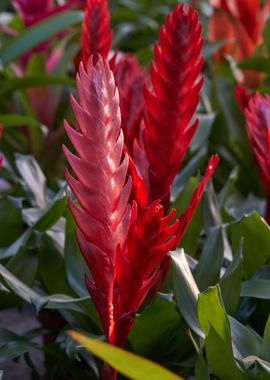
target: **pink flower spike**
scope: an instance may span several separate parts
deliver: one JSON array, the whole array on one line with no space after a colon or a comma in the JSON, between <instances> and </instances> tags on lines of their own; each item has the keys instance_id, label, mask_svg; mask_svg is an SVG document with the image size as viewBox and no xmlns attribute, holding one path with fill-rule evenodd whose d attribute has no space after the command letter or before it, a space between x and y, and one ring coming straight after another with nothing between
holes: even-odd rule
<instances>
[{"instance_id":1,"label":"pink flower spike","mask_svg":"<svg viewBox=\"0 0 270 380\"><path fill-rule=\"evenodd\" d=\"M121 124L118 92L116 88L113 76L107 63L99 56L95 66L90 59L85 67L81 64L77 79L77 85L79 96L79 104L73 98L72 105L78 126L77 132L65 123L66 132L79 156L74 155L64 147L64 152L77 178L76 180L67 172L66 177L68 184L81 205L79 206L70 200L70 208L78 227L77 237L80 248L93 277L93 281L87 280L87 286L96 308L108 341L113 343L113 335L115 322L113 300L115 272L115 256L117 247L123 247L128 229L130 213L128 203L131 187L131 181L127 179L128 161L128 155L123 153L123 137L120 128Z\"/></svg>"}]
</instances>

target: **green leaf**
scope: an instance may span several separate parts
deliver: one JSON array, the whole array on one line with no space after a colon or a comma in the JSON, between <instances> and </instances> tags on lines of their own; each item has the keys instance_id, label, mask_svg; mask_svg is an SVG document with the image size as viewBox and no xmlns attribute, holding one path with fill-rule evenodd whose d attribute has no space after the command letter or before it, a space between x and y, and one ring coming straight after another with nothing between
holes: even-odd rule
<instances>
[{"instance_id":1,"label":"green leaf","mask_svg":"<svg viewBox=\"0 0 270 380\"><path fill-rule=\"evenodd\" d=\"M39 266L40 272L43 282L50 295L55 293L68 295L74 297L75 294L69 284L66 277L64 259L62 255L61 255L53 241L46 235L42 235L39 239Z\"/></svg>"},{"instance_id":2,"label":"green leaf","mask_svg":"<svg viewBox=\"0 0 270 380\"><path fill-rule=\"evenodd\" d=\"M238 249L232 261L228 267L221 280L221 291L226 310L230 315L234 315L236 313L240 297L241 290L242 270L242 259L243 241L241 241Z\"/></svg>"},{"instance_id":3,"label":"green leaf","mask_svg":"<svg viewBox=\"0 0 270 380\"><path fill-rule=\"evenodd\" d=\"M40 345L36 343L25 340L25 341L20 340L18 341L12 341L0 347L0 363L2 363L13 360L14 359L34 349L36 349L40 348Z\"/></svg>"},{"instance_id":4,"label":"green leaf","mask_svg":"<svg viewBox=\"0 0 270 380\"><path fill-rule=\"evenodd\" d=\"M83 13L79 11L67 11L50 17L45 20L40 22L29 28L15 39L9 44L0 50L0 59L1 65L5 66L15 60L23 54L56 34L66 28L73 25L81 22L83 18Z\"/></svg>"},{"instance_id":5,"label":"green leaf","mask_svg":"<svg viewBox=\"0 0 270 380\"><path fill-rule=\"evenodd\" d=\"M239 67L242 69L247 69L262 72L266 73L270 73L270 58L262 57L253 57L242 61L239 65Z\"/></svg>"},{"instance_id":6,"label":"green leaf","mask_svg":"<svg viewBox=\"0 0 270 380\"><path fill-rule=\"evenodd\" d=\"M206 153L207 152L206 147L202 147L196 154L192 159L190 159L185 167L181 168L181 172L177 175L174 181L172 186L171 197L171 201L174 202L180 193L183 189L184 186L190 177L195 174L199 167Z\"/></svg>"},{"instance_id":7,"label":"green leaf","mask_svg":"<svg viewBox=\"0 0 270 380\"><path fill-rule=\"evenodd\" d=\"M62 294L57 294L46 296L38 293L32 289L6 269L5 267L0 264L0 275L10 289L11 289L21 298L27 302L34 305L38 311L43 308L54 309L66 309L83 312L82 308L76 304L81 302L90 298L90 297L77 298L73 298Z\"/></svg>"},{"instance_id":8,"label":"green leaf","mask_svg":"<svg viewBox=\"0 0 270 380\"><path fill-rule=\"evenodd\" d=\"M46 208L47 204L45 192L46 179L37 162L33 157L29 155L25 156L17 153L16 156L16 165L20 174L24 180L23 185L28 193L32 197L33 204L41 208Z\"/></svg>"},{"instance_id":9,"label":"green leaf","mask_svg":"<svg viewBox=\"0 0 270 380\"><path fill-rule=\"evenodd\" d=\"M254 298L270 300L270 280L254 278L254 279L249 280L242 283L241 292L241 296L244 297L250 297Z\"/></svg>"},{"instance_id":10,"label":"green leaf","mask_svg":"<svg viewBox=\"0 0 270 380\"><path fill-rule=\"evenodd\" d=\"M234 188L234 186L238 178L239 174L239 168L237 167L235 167L231 172L224 186L218 195L218 204L220 209L222 209L224 206L231 192Z\"/></svg>"},{"instance_id":11,"label":"green leaf","mask_svg":"<svg viewBox=\"0 0 270 380\"><path fill-rule=\"evenodd\" d=\"M33 229L38 230L36 231L44 232L48 230L54 225L56 224L56 223L64 213L67 205L66 189L65 187L59 191L56 195L51 204L42 214L42 215L33 225Z\"/></svg>"},{"instance_id":12,"label":"green leaf","mask_svg":"<svg viewBox=\"0 0 270 380\"><path fill-rule=\"evenodd\" d=\"M35 127L40 128L41 123L37 120L28 116L17 114L1 114L0 117L0 123L2 123L5 129L7 128L21 126L27 126L25 127L31 126Z\"/></svg>"},{"instance_id":13,"label":"green leaf","mask_svg":"<svg viewBox=\"0 0 270 380\"><path fill-rule=\"evenodd\" d=\"M230 325L220 297L219 286L209 288L205 293L199 295L198 308L198 320L205 334L205 345L207 360L210 367L215 375L221 378L221 380L245 380L249 378L238 368L235 360L232 347Z\"/></svg>"},{"instance_id":14,"label":"green leaf","mask_svg":"<svg viewBox=\"0 0 270 380\"><path fill-rule=\"evenodd\" d=\"M64 256L65 258L64 263L68 281L71 286L76 293L80 296L86 296L88 293L85 284L85 274L91 276L87 267L84 261L76 240L76 225L69 210L67 208L66 217L65 244L64 251Z\"/></svg>"},{"instance_id":15,"label":"green leaf","mask_svg":"<svg viewBox=\"0 0 270 380\"><path fill-rule=\"evenodd\" d=\"M235 319L229 316L228 317L230 325L233 345L234 356L240 360L242 360L251 355L255 355L256 356L260 355L262 339L257 333L247 326L243 325Z\"/></svg>"},{"instance_id":16,"label":"green leaf","mask_svg":"<svg viewBox=\"0 0 270 380\"><path fill-rule=\"evenodd\" d=\"M212 113L204 114L198 114L199 124L198 128L194 137L192 140L190 148L192 153L200 148L201 148L206 144L212 128L216 115L214 112L210 112Z\"/></svg>"},{"instance_id":17,"label":"green leaf","mask_svg":"<svg viewBox=\"0 0 270 380\"><path fill-rule=\"evenodd\" d=\"M196 362L195 369L195 376L196 380L210 380L208 369L205 359L203 355L199 355Z\"/></svg>"},{"instance_id":18,"label":"green leaf","mask_svg":"<svg viewBox=\"0 0 270 380\"><path fill-rule=\"evenodd\" d=\"M23 224L22 222L21 207L15 198L9 197L5 197L0 199L0 245L1 247L8 246L16 239L17 239L22 231Z\"/></svg>"},{"instance_id":19,"label":"green leaf","mask_svg":"<svg viewBox=\"0 0 270 380\"><path fill-rule=\"evenodd\" d=\"M95 355L105 361L111 366L121 373L130 378L136 380L143 380L147 379L152 380L180 380L181 378L168 370L148 360L119 348L100 341L89 338L74 331L70 331L69 335L80 344Z\"/></svg>"},{"instance_id":20,"label":"green leaf","mask_svg":"<svg viewBox=\"0 0 270 380\"><path fill-rule=\"evenodd\" d=\"M185 341L185 338L179 339L177 332L180 328L180 318L175 308L175 302L166 300L161 295L157 295L151 304L139 315L137 317L133 327L129 335L129 342L136 353L154 360L162 361L162 355L164 355L166 360L170 360L168 355L172 355L176 352L178 357L181 348ZM165 351L167 345L169 353ZM162 353L160 349L161 345L163 348Z\"/></svg>"},{"instance_id":21,"label":"green leaf","mask_svg":"<svg viewBox=\"0 0 270 380\"><path fill-rule=\"evenodd\" d=\"M228 225L227 228L231 238L233 250L236 250L242 237L243 239L243 269L249 278L267 261L270 256L270 230L269 226L257 212L253 212L252 214L246 215L242 218Z\"/></svg>"},{"instance_id":22,"label":"green leaf","mask_svg":"<svg viewBox=\"0 0 270 380\"><path fill-rule=\"evenodd\" d=\"M217 284L220 278L220 274L223 262L225 249L224 244L224 230L222 226L221 227L213 228L210 231L208 239L207 239L198 263L195 269L194 276L197 284L200 290L206 290L208 286Z\"/></svg>"},{"instance_id":23,"label":"green leaf","mask_svg":"<svg viewBox=\"0 0 270 380\"><path fill-rule=\"evenodd\" d=\"M9 78L5 80L0 80L0 97L6 96L14 91L17 91L29 88L49 85L58 86L68 86L75 87L76 83L74 79L66 77L48 76L34 76L32 77Z\"/></svg>"},{"instance_id":24,"label":"green leaf","mask_svg":"<svg viewBox=\"0 0 270 380\"><path fill-rule=\"evenodd\" d=\"M179 251L176 251L170 254L172 262L172 281L174 293L176 300L178 309L186 322L191 329L199 336L204 337L204 335L198 322L196 313L199 290L191 272L183 249Z\"/></svg>"},{"instance_id":25,"label":"green leaf","mask_svg":"<svg viewBox=\"0 0 270 380\"><path fill-rule=\"evenodd\" d=\"M203 226L202 219L202 206L203 205L199 204L195 213L191 220L187 229L185 232L180 245L189 255L193 256L196 252L198 245L200 234ZM190 178L185 186L183 190L172 205L172 208L175 208L177 212L177 215L181 215L187 208L191 200L192 196L196 189L199 183L198 178Z\"/></svg>"},{"instance_id":26,"label":"green leaf","mask_svg":"<svg viewBox=\"0 0 270 380\"><path fill-rule=\"evenodd\" d=\"M262 344L261 353L261 358L269 362L270 362L270 315L269 315L264 331Z\"/></svg>"}]
</instances>

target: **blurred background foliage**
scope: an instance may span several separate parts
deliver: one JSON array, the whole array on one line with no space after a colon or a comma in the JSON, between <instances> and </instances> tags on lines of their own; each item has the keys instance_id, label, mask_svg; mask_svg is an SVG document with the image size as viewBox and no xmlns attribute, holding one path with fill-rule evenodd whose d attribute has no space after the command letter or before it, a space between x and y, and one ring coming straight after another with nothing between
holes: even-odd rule
<instances>
[{"instance_id":1,"label":"blurred background foliage","mask_svg":"<svg viewBox=\"0 0 270 380\"><path fill-rule=\"evenodd\" d=\"M244 118L235 99L234 88L240 71L247 68L263 73L263 78L257 90L266 94L270 92L270 57L269 18L264 27L264 41L249 58L237 63L232 56L226 56L218 65L212 56L228 41L208 42L208 23L214 12L207 0L195 2L203 26L205 63L203 71L205 82L198 111L200 126L186 157L184 165L173 186L171 202L179 214L184 210L191 197L210 154L219 153L221 160L212 184L208 188L179 248L185 249L173 254L171 273L165 287L150 304L146 303L140 312L125 348L155 361L184 377L195 376L197 380L220 379L270 379L270 355L269 351L270 327L270 229L264 220L265 196L248 142ZM89 298L84 285L84 274L87 270L76 244L74 223L67 208L67 187L63 176L66 165L60 145L67 144L63 128L63 119L72 120L69 98L70 92L76 94L74 60L80 49L80 30L83 14L81 10L71 10L44 20L27 30L8 0L1 0L0 6L0 37L0 122L4 127L1 145L4 162L0 182L0 309L20 308L26 303L33 306L41 327L34 328L21 335L0 327L0 365L22 357L31 370L33 379L42 379L44 375L32 359L33 351L42 351L45 360L48 379L97 379L101 363L66 335L68 328L77 329L88 336L102 339L100 326L92 302ZM133 53L148 70L153 54L153 43L157 40L160 27L176 2L172 0L111 0L110 5L113 33L113 48ZM35 51L25 66L22 61L25 54L46 40L51 40L48 56ZM59 58L51 71L46 67L49 55L60 52Z\"/></svg>"}]
</instances>

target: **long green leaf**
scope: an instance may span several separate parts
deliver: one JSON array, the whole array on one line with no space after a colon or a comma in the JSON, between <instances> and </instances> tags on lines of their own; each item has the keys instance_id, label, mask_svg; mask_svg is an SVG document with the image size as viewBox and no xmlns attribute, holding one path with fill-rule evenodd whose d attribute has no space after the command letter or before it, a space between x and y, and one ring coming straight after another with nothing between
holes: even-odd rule
<instances>
[{"instance_id":1,"label":"long green leaf","mask_svg":"<svg viewBox=\"0 0 270 380\"><path fill-rule=\"evenodd\" d=\"M193 276L188 264L184 251L182 250L171 253L172 267L172 277L174 294L176 298L177 306L182 316L191 329L200 337L204 337L204 334L198 322L196 313L199 290Z\"/></svg>"},{"instance_id":2,"label":"long green leaf","mask_svg":"<svg viewBox=\"0 0 270 380\"><path fill-rule=\"evenodd\" d=\"M221 378L221 380L246 380L248 378L238 367L234 357L231 338L230 325L221 300L219 286L208 288L207 292L199 295L198 308L198 319L203 330L206 336L205 340L205 344L207 359L209 365L215 375Z\"/></svg>"},{"instance_id":3,"label":"long green leaf","mask_svg":"<svg viewBox=\"0 0 270 380\"><path fill-rule=\"evenodd\" d=\"M82 345L88 350L106 362L118 371L128 377L134 380L180 380L182 378L155 363L119 348L100 341L89 338L74 331L70 331L69 334L72 338Z\"/></svg>"},{"instance_id":4,"label":"long green leaf","mask_svg":"<svg viewBox=\"0 0 270 380\"><path fill-rule=\"evenodd\" d=\"M0 61L2 66L5 66L13 61L19 57L24 53L28 51L59 32L66 28L82 21L83 17L83 13L79 11L68 11L53 16L35 25L28 29L0 51Z\"/></svg>"},{"instance_id":5,"label":"long green leaf","mask_svg":"<svg viewBox=\"0 0 270 380\"><path fill-rule=\"evenodd\" d=\"M30 76L32 77L9 78L4 80L0 80L0 96L5 96L10 93L14 91L23 90L32 87L36 87L49 85L60 86L68 86L75 87L75 79L66 77L48 76Z\"/></svg>"}]
</instances>

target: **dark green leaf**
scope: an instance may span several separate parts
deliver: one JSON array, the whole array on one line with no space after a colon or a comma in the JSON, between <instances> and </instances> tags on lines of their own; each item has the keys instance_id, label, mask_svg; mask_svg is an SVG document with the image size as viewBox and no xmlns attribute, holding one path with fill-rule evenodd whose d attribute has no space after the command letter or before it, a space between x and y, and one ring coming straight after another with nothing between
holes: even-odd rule
<instances>
[{"instance_id":1,"label":"dark green leaf","mask_svg":"<svg viewBox=\"0 0 270 380\"><path fill-rule=\"evenodd\" d=\"M230 315L234 315L236 313L240 297L241 290L242 270L242 256L243 242L241 241L238 249L232 261L228 267L221 280L221 291L226 310Z\"/></svg>"},{"instance_id":2,"label":"dark green leaf","mask_svg":"<svg viewBox=\"0 0 270 380\"><path fill-rule=\"evenodd\" d=\"M82 21L83 16L82 12L76 11L67 11L50 17L45 20L40 22L29 28L8 45L0 50L0 63L4 66L15 60L23 54L56 34L66 28Z\"/></svg>"},{"instance_id":3,"label":"dark green leaf","mask_svg":"<svg viewBox=\"0 0 270 380\"><path fill-rule=\"evenodd\" d=\"M198 322L196 313L199 290L191 272L186 258L183 250L179 250L171 253L172 265L172 278L174 294L177 302L177 306L181 314L188 325L198 336L205 337Z\"/></svg>"},{"instance_id":4,"label":"dark green leaf","mask_svg":"<svg viewBox=\"0 0 270 380\"><path fill-rule=\"evenodd\" d=\"M253 275L267 260L270 256L270 230L268 224L259 216L257 212L247 215L240 219L228 225L227 228L231 237L232 242L233 250L236 250L238 246L241 239L243 238L243 267L244 271L249 277ZM256 251L256 257L253 255Z\"/></svg>"},{"instance_id":5,"label":"dark green leaf","mask_svg":"<svg viewBox=\"0 0 270 380\"><path fill-rule=\"evenodd\" d=\"M199 295L198 308L198 320L205 334L205 342L206 354L208 363L214 374L222 380L245 380L250 379L238 367L234 358L231 339L230 325L221 300L218 286L209 288L205 293Z\"/></svg>"}]
</instances>

